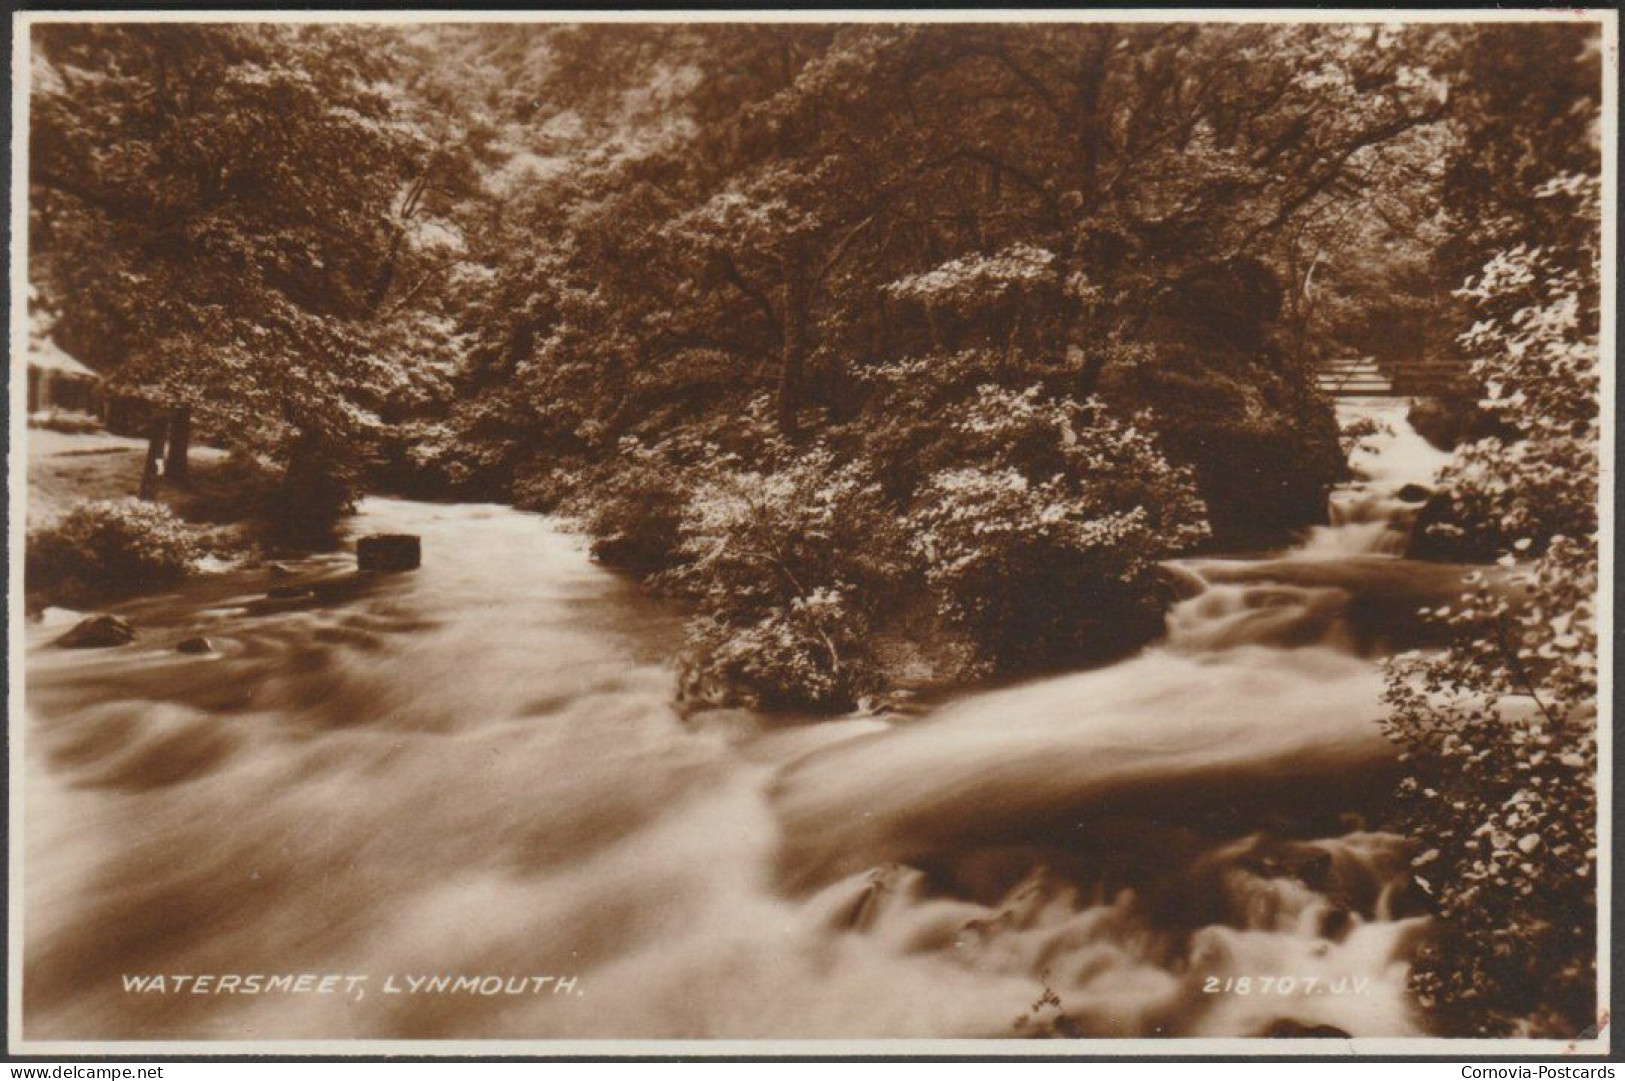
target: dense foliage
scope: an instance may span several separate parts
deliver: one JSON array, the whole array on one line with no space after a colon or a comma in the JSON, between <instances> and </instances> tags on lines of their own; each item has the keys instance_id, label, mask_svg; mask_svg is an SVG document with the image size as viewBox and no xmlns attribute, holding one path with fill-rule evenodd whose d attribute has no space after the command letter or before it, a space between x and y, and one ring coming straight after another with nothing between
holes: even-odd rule
<instances>
[{"instance_id":1,"label":"dense foliage","mask_svg":"<svg viewBox=\"0 0 1625 1081\"><path fill-rule=\"evenodd\" d=\"M1159 632L1164 600L1155 572L1157 561L1194 547L1208 536L1205 510L1188 470L1170 466L1144 431L1109 416L1098 398L1080 405L1043 399L1034 388L1019 394L984 387L946 434L955 443L954 466L930 474L909 522L912 542L943 615L967 636L995 671L1021 670L1081 659L1104 659Z\"/></svg>"},{"instance_id":2,"label":"dense foliage","mask_svg":"<svg viewBox=\"0 0 1625 1081\"><path fill-rule=\"evenodd\" d=\"M518 82L483 97L492 117L553 135L488 237L492 261L456 403L411 455L423 484L580 511L601 556L702 601L691 666L698 683L736 683L750 696L832 709L877 683L897 637L951 642L928 667L940 675L1016 671L1120 653L1156 634L1164 600L1148 569L1156 559L1203 544L1272 545L1324 515L1326 491L1345 469L1330 408L1311 386L1315 358L1347 347L1327 312L1392 303L1392 278L1343 265L1331 252L1403 250L1408 266L1423 258L1432 213L1414 193L1436 189L1445 86L1429 66L1448 44L1437 31L1361 27L989 26L570 27L497 40L472 30L455 39L476 72L499 66ZM756 520L738 506L818 538L827 513L846 531L824 544L788 545L779 590L742 585L733 549L761 552ZM1377 213L1349 218L1348 195L1357 186L1374 192Z\"/></svg>"},{"instance_id":3,"label":"dense foliage","mask_svg":"<svg viewBox=\"0 0 1625 1081\"><path fill-rule=\"evenodd\" d=\"M1455 205L1473 224L1456 236L1459 251L1476 247L1484 262L1459 291L1474 320L1459 341L1497 434L1464 442L1441 480L1448 511L1430 526L1450 543L1498 555L1512 582L1475 573L1461 602L1426 613L1450 626L1453 645L1443 653L1400 657L1388 666L1389 732L1402 744L1411 775L1401 787L1401 814L1421 845L1416 872L1447 920L1446 936L1420 959L1414 977L1422 1001L1452 1030L1572 1038L1596 1026L1597 727L1600 431L1600 184L1598 173L1597 82L1553 95L1541 80L1586 67L1573 61L1592 45L1571 32L1489 33L1467 84L1489 99L1469 120L1468 148L1492 146L1499 169L1462 178Z\"/></svg>"}]
</instances>

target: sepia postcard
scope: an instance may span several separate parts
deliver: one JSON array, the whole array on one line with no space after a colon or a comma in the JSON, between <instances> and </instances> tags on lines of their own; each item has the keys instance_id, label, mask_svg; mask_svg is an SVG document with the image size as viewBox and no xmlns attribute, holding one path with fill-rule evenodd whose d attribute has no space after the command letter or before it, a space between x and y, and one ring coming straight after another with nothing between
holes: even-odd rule
<instances>
[{"instance_id":1,"label":"sepia postcard","mask_svg":"<svg viewBox=\"0 0 1625 1081\"><path fill-rule=\"evenodd\" d=\"M15 1055L1597 1055L1609 1053L1617 12L1538 10L29 12L12 21L8 1053Z\"/></svg>"}]
</instances>

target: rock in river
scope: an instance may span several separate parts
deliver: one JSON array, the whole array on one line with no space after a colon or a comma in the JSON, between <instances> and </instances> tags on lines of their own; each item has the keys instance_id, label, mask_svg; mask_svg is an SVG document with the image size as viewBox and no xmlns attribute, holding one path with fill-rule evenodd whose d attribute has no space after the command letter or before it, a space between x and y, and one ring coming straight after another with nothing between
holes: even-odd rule
<instances>
[{"instance_id":1,"label":"rock in river","mask_svg":"<svg viewBox=\"0 0 1625 1081\"><path fill-rule=\"evenodd\" d=\"M1289 1018L1282 1018L1272 1023L1266 1030L1263 1035L1270 1038L1324 1038L1347 1039L1352 1038L1348 1031L1328 1024L1308 1024Z\"/></svg>"},{"instance_id":2,"label":"rock in river","mask_svg":"<svg viewBox=\"0 0 1625 1081\"><path fill-rule=\"evenodd\" d=\"M419 536L412 534L375 534L359 539L357 546L358 567L362 570L399 571L417 569L421 563L421 542Z\"/></svg>"},{"instance_id":3,"label":"rock in river","mask_svg":"<svg viewBox=\"0 0 1625 1081\"><path fill-rule=\"evenodd\" d=\"M1396 496L1399 500L1409 503L1418 504L1425 503L1433 494L1431 490L1422 485L1414 483L1407 483L1397 490Z\"/></svg>"},{"instance_id":4,"label":"rock in river","mask_svg":"<svg viewBox=\"0 0 1625 1081\"><path fill-rule=\"evenodd\" d=\"M186 638L180 641L176 646L177 652L188 654L206 654L214 652L213 644L207 637L199 635Z\"/></svg>"},{"instance_id":5,"label":"rock in river","mask_svg":"<svg viewBox=\"0 0 1625 1081\"><path fill-rule=\"evenodd\" d=\"M61 648L100 648L120 646L135 640L136 632L129 622L121 617L110 615L99 615L84 619L56 641Z\"/></svg>"}]
</instances>

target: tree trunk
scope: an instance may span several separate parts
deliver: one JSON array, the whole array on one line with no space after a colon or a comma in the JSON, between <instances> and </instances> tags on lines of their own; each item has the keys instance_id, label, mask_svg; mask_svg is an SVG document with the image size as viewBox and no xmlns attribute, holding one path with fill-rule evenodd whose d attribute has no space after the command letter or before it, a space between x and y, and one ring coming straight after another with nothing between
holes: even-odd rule
<instances>
[{"instance_id":1,"label":"tree trunk","mask_svg":"<svg viewBox=\"0 0 1625 1081\"><path fill-rule=\"evenodd\" d=\"M393 283L405 230L403 225L394 231L386 257L374 278L363 304L365 315L372 316L378 312Z\"/></svg>"},{"instance_id":2,"label":"tree trunk","mask_svg":"<svg viewBox=\"0 0 1625 1081\"><path fill-rule=\"evenodd\" d=\"M1075 174L1086 213L1093 215L1098 213L1098 182L1102 145L1106 130L1103 116L1102 97L1112 50L1116 42L1116 32L1109 26L1097 27L1094 46L1074 73L1073 128L1077 134L1074 149Z\"/></svg>"},{"instance_id":3,"label":"tree trunk","mask_svg":"<svg viewBox=\"0 0 1625 1081\"><path fill-rule=\"evenodd\" d=\"M434 164L432 155L423 170L409 188L399 214L399 219L392 228L388 252L373 281L363 302L365 315L372 316L377 314L395 279L408 222L414 217L424 195Z\"/></svg>"},{"instance_id":4,"label":"tree trunk","mask_svg":"<svg viewBox=\"0 0 1625 1081\"><path fill-rule=\"evenodd\" d=\"M806 299L802 268L793 256L784 267L781 362L778 396L779 427L785 435L798 433L805 352Z\"/></svg>"},{"instance_id":5,"label":"tree trunk","mask_svg":"<svg viewBox=\"0 0 1625 1081\"><path fill-rule=\"evenodd\" d=\"M191 424L191 411L189 406L178 406L171 412L168 429L168 448L164 472L165 478L172 483L184 484L188 478L188 460Z\"/></svg>"},{"instance_id":6,"label":"tree trunk","mask_svg":"<svg viewBox=\"0 0 1625 1081\"><path fill-rule=\"evenodd\" d=\"M1022 314L1019 297L1011 301L1010 310L1006 317L1004 330L1005 346L1002 359L1003 375L1006 381L1014 377L1020 355L1020 337L1022 329Z\"/></svg>"},{"instance_id":7,"label":"tree trunk","mask_svg":"<svg viewBox=\"0 0 1625 1081\"><path fill-rule=\"evenodd\" d=\"M158 481L161 474L161 465L164 454L167 426L163 421L155 421L150 424L148 434L148 443L138 495L140 499L148 501L155 499Z\"/></svg>"}]
</instances>

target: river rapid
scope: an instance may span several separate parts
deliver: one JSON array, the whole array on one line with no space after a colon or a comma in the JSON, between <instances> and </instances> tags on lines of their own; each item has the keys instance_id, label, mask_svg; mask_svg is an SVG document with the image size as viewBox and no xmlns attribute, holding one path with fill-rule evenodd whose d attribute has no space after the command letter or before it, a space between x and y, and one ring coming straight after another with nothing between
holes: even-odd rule
<instances>
[{"instance_id":1,"label":"river rapid","mask_svg":"<svg viewBox=\"0 0 1625 1081\"><path fill-rule=\"evenodd\" d=\"M120 607L141 636L122 649L69 651L50 646L71 613L27 625L24 807L24 1034L29 1040L877 1037L1411 1035L1420 1031L1404 986L1410 956L1431 929L1409 878L1405 841L1380 829L1398 766L1379 729L1382 653L1414 644L1416 607L1455 593L1464 568L1404 561L1405 482L1427 483L1444 460L1405 425L1403 401L1344 405L1384 427L1352 461L1362 478L1334 495L1331 521L1290 551L1170 565L1181 592L1163 641L1116 665L955 697L914 716L856 716L812 723L736 710L678 716L668 658L681 638L681 613L589 561L583 541L549 519L501 507L367 499L353 529L422 534L423 568L349 585L317 604L254 605L277 580L266 570L223 573ZM298 578L346 582L349 555L298 562ZM247 975L313 977L305 986L245 993ZM177 654L176 641L203 633L215 655Z\"/></svg>"}]
</instances>

